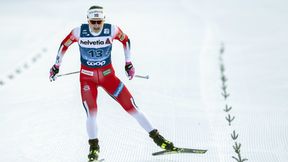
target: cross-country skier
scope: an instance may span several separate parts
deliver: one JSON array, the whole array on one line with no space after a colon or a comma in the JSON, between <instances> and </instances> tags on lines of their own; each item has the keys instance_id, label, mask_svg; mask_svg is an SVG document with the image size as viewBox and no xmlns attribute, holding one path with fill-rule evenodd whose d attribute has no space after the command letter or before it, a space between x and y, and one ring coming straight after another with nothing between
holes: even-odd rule
<instances>
[{"instance_id":1,"label":"cross-country skier","mask_svg":"<svg viewBox=\"0 0 288 162\"><path fill-rule=\"evenodd\" d=\"M125 66L125 70L128 77L131 81L135 73L135 69L131 61L130 41L127 35L123 33L119 27L105 22L105 17L102 6L93 6L88 9L87 16L88 23L75 28L70 32L62 42L58 51L55 64L50 68L50 81L55 81L55 80L60 68L63 56L70 45L77 41L80 49L81 60L80 81L82 102L87 114L87 120L86 125L89 138L88 142L90 146L90 149L88 157L89 161L93 161L98 159L99 151L98 136L98 132L96 120L97 115L97 104L96 100L98 91L97 90L98 86L104 88L109 95L117 101L131 116L135 118L138 122L149 134L149 135L157 145L166 150L172 150L174 147L173 143L165 139L159 133L150 123L146 117L136 106L132 96L124 84L118 78L115 74L111 61L111 54L113 41L116 40L120 41L123 45L126 63Z\"/></svg>"}]
</instances>

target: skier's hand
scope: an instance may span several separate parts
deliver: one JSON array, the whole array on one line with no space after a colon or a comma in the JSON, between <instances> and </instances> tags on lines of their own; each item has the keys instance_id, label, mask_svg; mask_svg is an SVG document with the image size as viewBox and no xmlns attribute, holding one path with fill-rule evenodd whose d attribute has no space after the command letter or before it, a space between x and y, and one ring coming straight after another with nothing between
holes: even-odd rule
<instances>
[{"instance_id":1,"label":"skier's hand","mask_svg":"<svg viewBox=\"0 0 288 162\"><path fill-rule=\"evenodd\" d=\"M128 77L130 81L134 76L135 74L135 68L133 66L132 62L126 62L125 67L126 74Z\"/></svg>"},{"instance_id":2,"label":"skier's hand","mask_svg":"<svg viewBox=\"0 0 288 162\"><path fill-rule=\"evenodd\" d=\"M57 65L53 65L50 70L50 74L49 78L51 82L56 80L56 78L57 76L55 75L59 73L59 66Z\"/></svg>"}]
</instances>

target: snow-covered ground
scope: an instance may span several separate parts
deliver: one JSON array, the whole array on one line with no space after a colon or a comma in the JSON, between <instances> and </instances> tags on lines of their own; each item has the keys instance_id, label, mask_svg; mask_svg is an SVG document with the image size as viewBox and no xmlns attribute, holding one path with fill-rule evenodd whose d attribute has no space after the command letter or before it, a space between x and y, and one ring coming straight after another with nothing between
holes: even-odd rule
<instances>
[{"instance_id":1,"label":"snow-covered ground","mask_svg":"<svg viewBox=\"0 0 288 162\"><path fill-rule=\"evenodd\" d=\"M86 10L96 3L104 6L107 14L107 21L119 25L132 41L133 62L138 74L151 76L148 80L136 78L129 82L124 73L124 56L121 44L115 42L112 55L115 69L117 74L130 90L140 108L165 137L171 140L178 146L208 149L206 155L186 154L153 157L151 153L159 150L151 140L146 132L108 95L100 87L98 99L98 120L101 155L108 162L226 162L237 161L238 155L252 162L286 162L288 158L288 112L287 108L288 84L288 51L286 47L288 43L287 2L283 0L270 1L266 0L243 1L213 0L200 1L192 0L173 1L169 0L157 0L114 1L108 0L96 1L61 0L63 1L10 0L12 1L1 1L0 10L1 23L0 42L0 161L31 162L72 162L87 161L88 145L85 124L86 115L81 103L78 75L65 76L52 83L48 80L48 72L54 61L60 42L73 28L85 22ZM78 70L80 62L77 44L68 49L61 68L61 74ZM226 93L230 95L224 100L223 83L226 87ZM235 146L241 144L239 155L235 151ZM233 140L231 135L239 137ZM234 121L228 122L229 116ZM227 104L228 111L224 112ZM221 77L227 78L224 82Z\"/></svg>"}]
</instances>

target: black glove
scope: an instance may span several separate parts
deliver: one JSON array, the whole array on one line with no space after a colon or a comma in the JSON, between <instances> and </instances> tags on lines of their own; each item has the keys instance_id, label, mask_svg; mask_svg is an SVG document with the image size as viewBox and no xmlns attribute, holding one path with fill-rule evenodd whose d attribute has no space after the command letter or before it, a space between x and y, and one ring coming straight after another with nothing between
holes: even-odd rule
<instances>
[{"instance_id":1,"label":"black glove","mask_svg":"<svg viewBox=\"0 0 288 162\"><path fill-rule=\"evenodd\" d=\"M135 74L135 68L134 68L132 63L130 62L126 62L125 67L126 74L128 77L130 81L134 76Z\"/></svg>"},{"instance_id":2,"label":"black glove","mask_svg":"<svg viewBox=\"0 0 288 162\"><path fill-rule=\"evenodd\" d=\"M50 81L55 81L56 79L56 74L60 73L59 72L59 66L57 65L53 65L50 70L50 78L49 76Z\"/></svg>"}]
</instances>

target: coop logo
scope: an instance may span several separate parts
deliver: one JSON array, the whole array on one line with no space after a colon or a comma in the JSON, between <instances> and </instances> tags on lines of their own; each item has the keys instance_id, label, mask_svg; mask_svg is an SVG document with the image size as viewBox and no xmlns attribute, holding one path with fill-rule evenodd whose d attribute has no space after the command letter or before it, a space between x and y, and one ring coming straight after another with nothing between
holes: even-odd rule
<instances>
[{"instance_id":1,"label":"coop logo","mask_svg":"<svg viewBox=\"0 0 288 162\"><path fill-rule=\"evenodd\" d=\"M103 45L106 43L103 41L99 40L95 41L85 40L86 41L81 40L80 43L80 44L87 45Z\"/></svg>"},{"instance_id":2,"label":"coop logo","mask_svg":"<svg viewBox=\"0 0 288 162\"><path fill-rule=\"evenodd\" d=\"M95 61L97 62L93 61L87 61L87 64L90 66L101 66L105 65L106 61L104 60L102 61Z\"/></svg>"}]
</instances>

